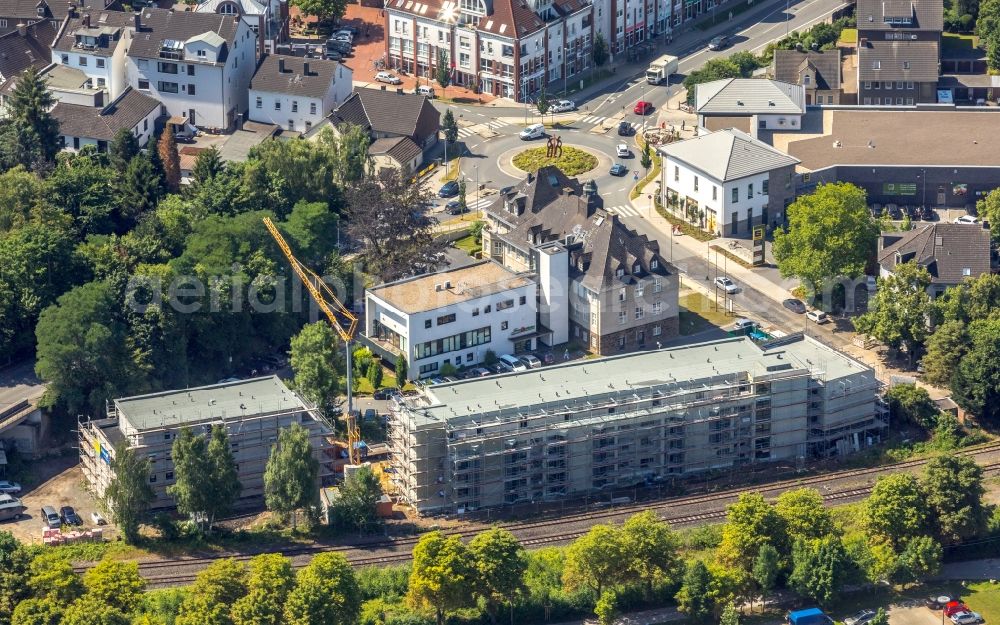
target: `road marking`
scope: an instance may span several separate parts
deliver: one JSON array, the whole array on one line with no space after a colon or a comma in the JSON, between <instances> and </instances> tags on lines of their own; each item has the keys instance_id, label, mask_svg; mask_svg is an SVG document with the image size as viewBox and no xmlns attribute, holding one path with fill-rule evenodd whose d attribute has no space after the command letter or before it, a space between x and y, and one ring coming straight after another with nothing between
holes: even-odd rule
<instances>
[{"instance_id":1,"label":"road marking","mask_svg":"<svg viewBox=\"0 0 1000 625\"><path fill-rule=\"evenodd\" d=\"M608 118L605 116L590 115L579 120L583 123L597 124L602 122Z\"/></svg>"},{"instance_id":2,"label":"road marking","mask_svg":"<svg viewBox=\"0 0 1000 625\"><path fill-rule=\"evenodd\" d=\"M626 205L613 206L615 207L605 208L609 212L620 216L635 217L640 217L641 215L639 209Z\"/></svg>"}]
</instances>

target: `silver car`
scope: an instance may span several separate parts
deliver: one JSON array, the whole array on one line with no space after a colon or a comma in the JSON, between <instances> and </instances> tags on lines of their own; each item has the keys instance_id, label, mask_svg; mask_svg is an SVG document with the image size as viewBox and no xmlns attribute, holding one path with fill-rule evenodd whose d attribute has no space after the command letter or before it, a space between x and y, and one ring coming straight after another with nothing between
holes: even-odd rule
<instances>
[{"instance_id":1,"label":"silver car","mask_svg":"<svg viewBox=\"0 0 1000 625\"><path fill-rule=\"evenodd\" d=\"M563 99L558 101L551 105L550 112L554 113L558 113L574 111L577 107L575 103L571 100L567 100Z\"/></svg>"}]
</instances>

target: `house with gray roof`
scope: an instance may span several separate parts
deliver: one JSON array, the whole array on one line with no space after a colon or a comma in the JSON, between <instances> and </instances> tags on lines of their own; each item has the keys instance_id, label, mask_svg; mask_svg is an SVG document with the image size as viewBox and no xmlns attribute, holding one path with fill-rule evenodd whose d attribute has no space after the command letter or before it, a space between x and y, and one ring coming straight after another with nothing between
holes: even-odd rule
<instances>
[{"instance_id":1,"label":"house with gray roof","mask_svg":"<svg viewBox=\"0 0 1000 625\"><path fill-rule=\"evenodd\" d=\"M67 100L59 101L51 111L52 116L59 122L59 130L63 143L64 149L75 152L87 145L93 145L101 152L105 152L117 133L123 129L130 131L137 139L140 146L146 146L155 129L155 123L162 110L161 104L153 98L129 87L120 97L104 106L96 106L69 103Z\"/></svg>"},{"instance_id":2,"label":"house with gray roof","mask_svg":"<svg viewBox=\"0 0 1000 625\"><path fill-rule=\"evenodd\" d=\"M749 131L754 134L758 130L797 130L801 128L801 119L806 107L805 89L802 85L770 79L758 79L730 78L703 83L696 86L695 107L700 127L708 128L710 118L750 118Z\"/></svg>"},{"instance_id":3,"label":"house with gray roof","mask_svg":"<svg viewBox=\"0 0 1000 625\"><path fill-rule=\"evenodd\" d=\"M260 62L250 84L250 104L249 117L252 121L277 125L286 130L304 133L309 131L349 97L352 91L353 70L336 61L279 55L267 55Z\"/></svg>"},{"instance_id":4,"label":"house with gray roof","mask_svg":"<svg viewBox=\"0 0 1000 625\"><path fill-rule=\"evenodd\" d=\"M879 241L878 257L881 277L891 276L898 265L913 262L927 270L931 277L930 291L933 298L938 296L948 288L990 272L991 268L990 232L988 227L975 224L933 223L917 225L909 231L882 232Z\"/></svg>"},{"instance_id":5,"label":"house with gray roof","mask_svg":"<svg viewBox=\"0 0 1000 625\"><path fill-rule=\"evenodd\" d=\"M690 139L660 146L657 150L662 161L661 176L662 204L674 213L706 230L722 236L749 237L755 225L773 226L784 221L784 210L794 198L794 171L798 160L737 129L725 129Z\"/></svg>"},{"instance_id":6,"label":"house with gray roof","mask_svg":"<svg viewBox=\"0 0 1000 625\"><path fill-rule=\"evenodd\" d=\"M20 25L17 29L0 36L0 92L6 91L14 85L18 76L30 66L40 70L49 64L49 50L56 33L56 25L50 20L43 20L29 25Z\"/></svg>"},{"instance_id":7,"label":"house with gray roof","mask_svg":"<svg viewBox=\"0 0 1000 625\"><path fill-rule=\"evenodd\" d=\"M771 70L773 78L782 82L800 85L805 89L805 105L841 104L843 93L841 75L841 51L837 48L829 50L775 50Z\"/></svg>"},{"instance_id":8,"label":"house with gray roof","mask_svg":"<svg viewBox=\"0 0 1000 625\"><path fill-rule=\"evenodd\" d=\"M57 24L66 18L76 15L81 11L121 11L121 5L118 0L0 0L0 35L15 31L21 25L27 26L45 20L53 20Z\"/></svg>"},{"instance_id":9,"label":"house with gray roof","mask_svg":"<svg viewBox=\"0 0 1000 625\"><path fill-rule=\"evenodd\" d=\"M237 15L242 18L258 37L259 53L264 54L268 48L272 49L277 42L287 38L288 18L281 9L281 5L285 3L280 0L201 0L193 10L197 13L214 13L222 15Z\"/></svg>"},{"instance_id":10,"label":"house with gray roof","mask_svg":"<svg viewBox=\"0 0 1000 625\"><path fill-rule=\"evenodd\" d=\"M911 105L917 103L937 102L937 87L940 63L940 43L943 26L943 0L859 0L856 9L858 36L858 103L862 105Z\"/></svg>"},{"instance_id":11,"label":"house with gray roof","mask_svg":"<svg viewBox=\"0 0 1000 625\"><path fill-rule=\"evenodd\" d=\"M678 334L678 271L661 255L658 242L629 229L616 214L605 209L593 183L582 184L552 167L543 167L484 208L483 253L514 272L535 272L538 276L538 337L542 345L557 345L573 340L602 355L653 347Z\"/></svg>"}]
</instances>

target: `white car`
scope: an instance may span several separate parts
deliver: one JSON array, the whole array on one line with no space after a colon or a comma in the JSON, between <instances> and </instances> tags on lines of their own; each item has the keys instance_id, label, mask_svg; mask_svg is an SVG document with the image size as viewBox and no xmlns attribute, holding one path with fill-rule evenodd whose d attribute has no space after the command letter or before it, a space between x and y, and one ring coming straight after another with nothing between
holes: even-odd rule
<instances>
[{"instance_id":1,"label":"white car","mask_svg":"<svg viewBox=\"0 0 1000 625\"><path fill-rule=\"evenodd\" d=\"M530 369L542 367L542 363L540 359L533 355L528 354L520 357L521 361Z\"/></svg>"},{"instance_id":2,"label":"white car","mask_svg":"<svg viewBox=\"0 0 1000 625\"><path fill-rule=\"evenodd\" d=\"M980 614L975 612L966 612L964 611L953 614L949 619L956 625L973 625L982 621L982 618Z\"/></svg>"},{"instance_id":3,"label":"white car","mask_svg":"<svg viewBox=\"0 0 1000 625\"><path fill-rule=\"evenodd\" d=\"M515 372L526 371L528 368L524 362L518 358L511 355L501 355L498 359L500 363L502 363Z\"/></svg>"},{"instance_id":4,"label":"white car","mask_svg":"<svg viewBox=\"0 0 1000 625\"><path fill-rule=\"evenodd\" d=\"M401 84L401 79L390 72L382 71L375 74L375 81L382 82L390 84L395 85Z\"/></svg>"},{"instance_id":5,"label":"white car","mask_svg":"<svg viewBox=\"0 0 1000 625\"><path fill-rule=\"evenodd\" d=\"M559 113L573 111L577 108L576 104L571 100L559 100L550 106L550 112L555 113Z\"/></svg>"},{"instance_id":6,"label":"white car","mask_svg":"<svg viewBox=\"0 0 1000 625\"><path fill-rule=\"evenodd\" d=\"M629 147L623 143L616 146L616 153L618 157L629 157L631 153Z\"/></svg>"},{"instance_id":7,"label":"white car","mask_svg":"<svg viewBox=\"0 0 1000 625\"><path fill-rule=\"evenodd\" d=\"M829 318L826 313L820 310L811 310L806 313L806 317L810 320L819 325L821 325L829 322Z\"/></svg>"},{"instance_id":8,"label":"white car","mask_svg":"<svg viewBox=\"0 0 1000 625\"><path fill-rule=\"evenodd\" d=\"M7 494L17 494L21 492L22 488L20 484L18 483L6 480L0 480L0 493Z\"/></svg>"},{"instance_id":9,"label":"white car","mask_svg":"<svg viewBox=\"0 0 1000 625\"><path fill-rule=\"evenodd\" d=\"M536 123L528 126L520 132L519 136L521 140L530 140L542 137L545 135L545 129L544 125L540 123Z\"/></svg>"},{"instance_id":10,"label":"white car","mask_svg":"<svg viewBox=\"0 0 1000 625\"><path fill-rule=\"evenodd\" d=\"M739 331L743 331L754 328L757 324L752 320L745 318L738 318L734 323L734 330Z\"/></svg>"},{"instance_id":11,"label":"white car","mask_svg":"<svg viewBox=\"0 0 1000 625\"><path fill-rule=\"evenodd\" d=\"M963 215L963 216L956 218L953 223L958 224L978 224L978 218L974 216L970 215Z\"/></svg>"},{"instance_id":12,"label":"white car","mask_svg":"<svg viewBox=\"0 0 1000 625\"><path fill-rule=\"evenodd\" d=\"M91 519L94 524L98 526L102 526L107 524L107 521L99 512L95 511L91 513Z\"/></svg>"},{"instance_id":13,"label":"white car","mask_svg":"<svg viewBox=\"0 0 1000 625\"><path fill-rule=\"evenodd\" d=\"M720 276L715 279L714 283L716 288L724 290L728 294L736 294L739 290L738 285L728 277Z\"/></svg>"}]
</instances>

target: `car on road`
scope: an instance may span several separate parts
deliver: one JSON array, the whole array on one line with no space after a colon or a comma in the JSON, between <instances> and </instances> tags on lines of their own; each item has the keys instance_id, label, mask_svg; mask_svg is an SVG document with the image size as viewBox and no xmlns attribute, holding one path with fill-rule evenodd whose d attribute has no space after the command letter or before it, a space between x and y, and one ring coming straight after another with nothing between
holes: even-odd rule
<instances>
[{"instance_id":1,"label":"car on road","mask_svg":"<svg viewBox=\"0 0 1000 625\"><path fill-rule=\"evenodd\" d=\"M953 223L958 224L962 224L973 225L978 223L978 218L974 216L970 215L963 215L963 216L956 218Z\"/></svg>"},{"instance_id":2,"label":"car on road","mask_svg":"<svg viewBox=\"0 0 1000 625\"><path fill-rule=\"evenodd\" d=\"M17 494L21 492L22 488L19 483L7 480L0 480L0 493L7 494Z\"/></svg>"},{"instance_id":3,"label":"car on road","mask_svg":"<svg viewBox=\"0 0 1000 625\"><path fill-rule=\"evenodd\" d=\"M542 367L542 363L540 359L533 355L528 354L521 356L521 360L529 369L538 368Z\"/></svg>"},{"instance_id":4,"label":"car on road","mask_svg":"<svg viewBox=\"0 0 1000 625\"><path fill-rule=\"evenodd\" d=\"M651 102L641 100L636 103L634 109L634 113L638 115L646 115L652 112L653 106Z\"/></svg>"},{"instance_id":5,"label":"car on road","mask_svg":"<svg viewBox=\"0 0 1000 625\"><path fill-rule=\"evenodd\" d=\"M728 294L736 294L739 290L738 285L730 278L724 276L715 277L714 283L717 289L722 289Z\"/></svg>"},{"instance_id":6,"label":"car on road","mask_svg":"<svg viewBox=\"0 0 1000 625\"><path fill-rule=\"evenodd\" d=\"M344 55L340 52L336 50L328 50L324 54L324 59L334 61L341 61L344 59Z\"/></svg>"},{"instance_id":7,"label":"car on road","mask_svg":"<svg viewBox=\"0 0 1000 625\"><path fill-rule=\"evenodd\" d=\"M635 134L635 129L630 122L622 120L618 125L617 132L619 136L631 136Z\"/></svg>"},{"instance_id":8,"label":"car on road","mask_svg":"<svg viewBox=\"0 0 1000 625\"><path fill-rule=\"evenodd\" d=\"M71 506L63 506L60 510L60 518L62 522L68 525L79 526L83 525L83 521L81 518Z\"/></svg>"},{"instance_id":9,"label":"car on road","mask_svg":"<svg viewBox=\"0 0 1000 625\"><path fill-rule=\"evenodd\" d=\"M469 212L469 208L467 206L463 206L462 202L458 200L454 200L449 202L448 202L445 208L446 212L453 215L456 215L464 213Z\"/></svg>"},{"instance_id":10,"label":"car on road","mask_svg":"<svg viewBox=\"0 0 1000 625\"><path fill-rule=\"evenodd\" d=\"M559 100L551 105L549 112L554 113L570 112L576 110L577 106L572 100Z\"/></svg>"},{"instance_id":11,"label":"car on road","mask_svg":"<svg viewBox=\"0 0 1000 625\"><path fill-rule=\"evenodd\" d=\"M545 136L545 129L544 125L540 123L536 123L528 126L519 133L520 140L531 140Z\"/></svg>"},{"instance_id":12,"label":"car on road","mask_svg":"<svg viewBox=\"0 0 1000 625\"><path fill-rule=\"evenodd\" d=\"M727 35L720 35L711 39L708 45L708 50L720 50L730 45L730 37Z\"/></svg>"},{"instance_id":13,"label":"car on road","mask_svg":"<svg viewBox=\"0 0 1000 625\"><path fill-rule=\"evenodd\" d=\"M448 198L457 196L459 192L459 183L456 181L448 181L439 189L438 196L441 198Z\"/></svg>"},{"instance_id":14,"label":"car on road","mask_svg":"<svg viewBox=\"0 0 1000 625\"><path fill-rule=\"evenodd\" d=\"M40 511L41 520L50 528L57 528L61 527L62 523L60 516L54 508L50 506L43 506Z\"/></svg>"},{"instance_id":15,"label":"car on road","mask_svg":"<svg viewBox=\"0 0 1000 625\"><path fill-rule=\"evenodd\" d=\"M875 611L868 609L864 609L844 619L844 625L865 625L873 619L876 615Z\"/></svg>"},{"instance_id":16,"label":"car on road","mask_svg":"<svg viewBox=\"0 0 1000 625\"><path fill-rule=\"evenodd\" d=\"M982 618L980 614L975 612L960 612L949 616L950 620L956 625L973 625L981 622Z\"/></svg>"},{"instance_id":17,"label":"car on road","mask_svg":"<svg viewBox=\"0 0 1000 625\"><path fill-rule=\"evenodd\" d=\"M829 322L829 318L826 313L820 310L811 310L806 313L807 320L808 319L819 325L821 325Z\"/></svg>"},{"instance_id":18,"label":"car on road","mask_svg":"<svg viewBox=\"0 0 1000 625\"><path fill-rule=\"evenodd\" d=\"M520 371L527 371L527 366L518 358L508 354L499 356L499 361L503 363L509 367L511 371L519 372Z\"/></svg>"},{"instance_id":19,"label":"car on road","mask_svg":"<svg viewBox=\"0 0 1000 625\"><path fill-rule=\"evenodd\" d=\"M629 169L624 165L620 163L616 163L609 169L609 174L613 176L624 176L628 173Z\"/></svg>"},{"instance_id":20,"label":"car on road","mask_svg":"<svg viewBox=\"0 0 1000 625\"><path fill-rule=\"evenodd\" d=\"M616 155L621 158L627 158L632 154L627 144L621 143L616 145Z\"/></svg>"},{"instance_id":21,"label":"car on road","mask_svg":"<svg viewBox=\"0 0 1000 625\"><path fill-rule=\"evenodd\" d=\"M388 84L397 85L402 83L401 79L390 72L382 71L375 74L375 80L379 82L383 82Z\"/></svg>"},{"instance_id":22,"label":"car on road","mask_svg":"<svg viewBox=\"0 0 1000 625\"><path fill-rule=\"evenodd\" d=\"M805 304L801 301L797 299L785 299L782 304L785 308L797 314L803 314L807 311Z\"/></svg>"}]
</instances>

